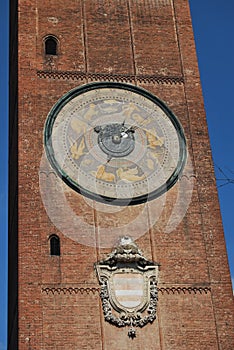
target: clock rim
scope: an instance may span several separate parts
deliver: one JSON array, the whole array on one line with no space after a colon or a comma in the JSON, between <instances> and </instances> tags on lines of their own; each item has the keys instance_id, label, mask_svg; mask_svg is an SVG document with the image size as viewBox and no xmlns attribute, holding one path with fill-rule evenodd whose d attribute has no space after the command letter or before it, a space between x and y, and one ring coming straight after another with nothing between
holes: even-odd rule
<instances>
[{"instance_id":1,"label":"clock rim","mask_svg":"<svg viewBox=\"0 0 234 350\"><path fill-rule=\"evenodd\" d=\"M155 95L144 89L144 88L129 84L116 82L92 82L74 88L69 91L59 98L50 111L47 116L44 128L44 146L47 157L52 167L56 172L57 174L67 185L78 193L96 201L117 206L136 205L147 202L159 197L175 185L183 171L187 158L187 153L186 140L182 126L178 119L168 106L160 99ZM104 88L126 90L135 93L148 99L160 107L170 120L174 127L177 133L179 142L179 155L177 165L172 173L165 183L149 193L132 198L114 198L102 195L89 191L69 177L69 175L65 173L56 160L53 150L52 139L53 125L61 109L74 98L86 92L97 89L101 89Z\"/></svg>"}]
</instances>

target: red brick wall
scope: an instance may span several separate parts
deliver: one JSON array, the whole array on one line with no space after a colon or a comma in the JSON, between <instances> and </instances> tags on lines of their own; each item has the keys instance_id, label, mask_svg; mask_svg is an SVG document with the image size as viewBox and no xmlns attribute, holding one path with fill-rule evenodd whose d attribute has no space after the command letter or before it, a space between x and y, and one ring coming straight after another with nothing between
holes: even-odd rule
<instances>
[{"instance_id":1,"label":"red brick wall","mask_svg":"<svg viewBox=\"0 0 234 350\"><path fill-rule=\"evenodd\" d=\"M75 349L135 349L157 350L184 349L211 350L218 349L233 350L234 343L233 299L209 142L188 5L187 0L115 0L45 1L19 0L19 184L18 188L19 198L19 349ZM81 213L87 224L85 232L77 225L75 235L89 237L92 244L84 245L71 239L50 220L42 202L40 191L54 186L53 173L42 172L47 167L40 163L43 152L43 130L47 114L53 105L64 93L81 84L101 80L132 82L150 91L166 102L178 117L184 128L193 169L193 175L184 181L195 181L192 200L184 218L172 232L165 233L166 225L171 214L179 189L179 184L169 191L160 219L152 226L156 214L150 202L141 224L149 230L136 241L147 258L160 262L159 288L159 301L157 319L154 323L138 330L135 340L128 339L126 329L119 329L104 321L98 291L98 283L94 270L94 263L111 251L112 242L106 230L136 216L143 206L127 208L115 215L97 212L78 194L66 189L66 197L75 212ZM51 33L59 39L59 56L50 64L43 52L43 38ZM59 234L61 242L61 257L50 257L48 238L53 233ZM56 212L64 212L64 203L57 198L50 198ZM129 230L124 226L120 231L120 235L133 233L141 228L137 226ZM109 242L108 248L102 249L95 246L98 240ZM73 228L74 223L69 215L65 219Z\"/></svg>"}]
</instances>

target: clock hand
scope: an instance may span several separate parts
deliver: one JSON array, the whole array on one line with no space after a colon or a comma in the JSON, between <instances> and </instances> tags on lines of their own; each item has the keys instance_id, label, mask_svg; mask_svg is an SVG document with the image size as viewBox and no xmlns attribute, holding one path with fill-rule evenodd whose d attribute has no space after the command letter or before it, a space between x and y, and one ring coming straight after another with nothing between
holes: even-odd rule
<instances>
[{"instance_id":1,"label":"clock hand","mask_svg":"<svg viewBox=\"0 0 234 350\"><path fill-rule=\"evenodd\" d=\"M139 122L139 125L135 124L130 125L126 131L127 133L129 131L134 133L139 127L140 129L140 126L143 126L143 122L146 121L147 115L140 124Z\"/></svg>"},{"instance_id":2,"label":"clock hand","mask_svg":"<svg viewBox=\"0 0 234 350\"><path fill-rule=\"evenodd\" d=\"M94 129L95 132L98 133L102 130L102 127L100 126L95 126Z\"/></svg>"}]
</instances>

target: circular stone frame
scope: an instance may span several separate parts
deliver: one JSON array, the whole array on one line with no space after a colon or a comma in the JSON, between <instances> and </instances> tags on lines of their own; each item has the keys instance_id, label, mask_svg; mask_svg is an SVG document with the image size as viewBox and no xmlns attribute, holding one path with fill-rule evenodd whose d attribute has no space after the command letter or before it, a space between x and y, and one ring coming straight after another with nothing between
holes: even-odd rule
<instances>
[{"instance_id":1,"label":"circular stone frame","mask_svg":"<svg viewBox=\"0 0 234 350\"><path fill-rule=\"evenodd\" d=\"M59 177L71 188L77 192L89 198L106 204L122 206L131 205L137 205L154 199L160 196L170 189L177 181L181 175L187 159L187 154L186 141L183 129L180 123L172 111L168 108L166 104L157 97L146 90L129 84L113 82L95 82L80 86L71 90L64 95L57 101L48 114L44 130L44 144L47 157L51 165L55 170ZM75 181L62 169L55 156L52 141L53 126L58 115L62 108L73 99L92 90L104 89L119 89L131 92L150 100L164 112L171 122L177 134L179 142L179 156L177 165L169 178L165 182L165 183L151 192L146 194L131 198L116 198L105 196L92 192L85 188Z\"/></svg>"}]
</instances>

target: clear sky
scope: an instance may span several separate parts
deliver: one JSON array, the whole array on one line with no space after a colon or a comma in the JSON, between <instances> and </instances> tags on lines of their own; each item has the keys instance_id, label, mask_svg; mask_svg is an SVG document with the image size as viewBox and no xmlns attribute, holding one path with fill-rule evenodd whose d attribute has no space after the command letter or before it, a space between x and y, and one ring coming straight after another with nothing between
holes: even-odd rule
<instances>
[{"instance_id":1,"label":"clear sky","mask_svg":"<svg viewBox=\"0 0 234 350\"><path fill-rule=\"evenodd\" d=\"M234 42L233 38L234 30L234 0L190 0L193 23L204 97L213 154L217 179L234 178L234 90L233 86L234 78ZM0 46L1 50L0 57L0 105L1 109L0 146L0 162L1 166L0 179L0 350L6 350L6 325L7 297L6 291L7 263L7 165L8 106L7 102L8 80L7 76L8 70L7 64L8 60L8 0L0 0ZM227 180L218 180L220 202L227 245L229 259L232 277L234 278L234 238L233 231L234 213L233 209L234 189L234 182L227 184Z\"/></svg>"}]
</instances>

